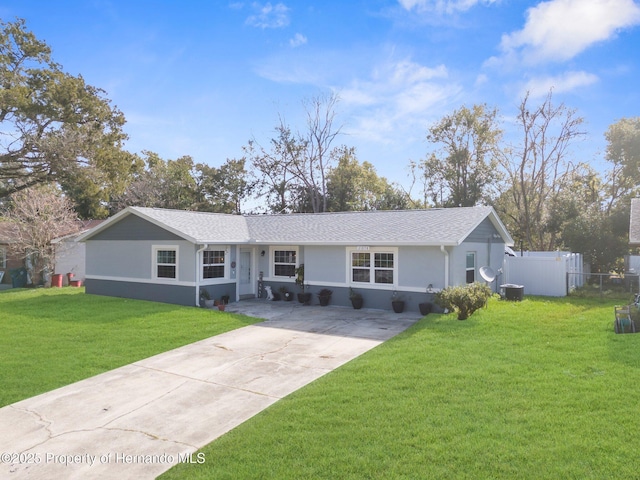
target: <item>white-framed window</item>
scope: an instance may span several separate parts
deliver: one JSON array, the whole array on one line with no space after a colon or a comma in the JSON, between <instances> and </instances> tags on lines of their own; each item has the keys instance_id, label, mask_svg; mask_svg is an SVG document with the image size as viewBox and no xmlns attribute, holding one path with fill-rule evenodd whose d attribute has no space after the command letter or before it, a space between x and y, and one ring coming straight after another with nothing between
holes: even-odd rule
<instances>
[{"instance_id":1,"label":"white-framed window","mask_svg":"<svg viewBox=\"0 0 640 480\"><path fill-rule=\"evenodd\" d=\"M276 247L272 249L272 269L274 277L283 277L290 278L295 276L295 271L298 265L298 249L290 247Z\"/></svg>"},{"instance_id":2,"label":"white-framed window","mask_svg":"<svg viewBox=\"0 0 640 480\"><path fill-rule=\"evenodd\" d=\"M178 276L178 246L162 245L153 246L153 278L156 279L177 280Z\"/></svg>"},{"instance_id":3,"label":"white-framed window","mask_svg":"<svg viewBox=\"0 0 640 480\"><path fill-rule=\"evenodd\" d=\"M393 249L379 248L381 249L361 250L348 250L349 254L350 268L350 283L357 284L394 285L397 279L397 249Z\"/></svg>"},{"instance_id":4,"label":"white-framed window","mask_svg":"<svg viewBox=\"0 0 640 480\"><path fill-rule=\"evenodd\" d=\"M475 281L476 261L476 252L466 252L466 283L472 283Z\"/></svg>"},{"instance_id":5,"label":"white-framed window","mask_svg":"<svg viewBox=\"0 0 640 480\"><path fill-rule=\"evenodd\" d=\"M202 253L202 279L212 279L225 278L226 250L222 249L220 250L204 250Z\"/></svg>"},{"instance_id":6,"label":"white-framed window","mask_svg":"<svg viewBox=\"0 0 640 480\"><path fill-rule=\"evenodd\" d=\"M7 265L7 261L6 248L2 246L0 246L0 268L5 269L6 269Z\"/></svg>"}]
</instances>

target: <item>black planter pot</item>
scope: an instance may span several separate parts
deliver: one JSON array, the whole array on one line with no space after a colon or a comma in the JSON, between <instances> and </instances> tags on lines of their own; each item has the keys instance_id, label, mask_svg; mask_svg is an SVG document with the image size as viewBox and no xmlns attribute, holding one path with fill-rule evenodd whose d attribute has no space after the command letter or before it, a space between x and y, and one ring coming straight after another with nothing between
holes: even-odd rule
<instances>
[{"instance_id":1,"label":"black planter pot","mask_svg":"<svg viewBox=\"0 0 640 480\"><path fill-rule=\"evenodd\" d=\"M329 296L319 296L319 301L321 306L327 306L329 303L331 297Z\"/></svg>"},{"instance_id":2,"label":"black planter pot","mask_svg":"<svg viewBox=\"0 0 640 480\"><path fill-rule=\"evenodd\" d=\"M402 313L404 309L405 303L405 302L401 300L396 300L398 301L392 301L392 307L395 313Z\"/></svg>"},{"instance_id":3,"label":"black planter pot","mask_svg":"<svg viewBox=\"0 0 640 480\"><path fill-rule=\"evenodd\" d=\"M420 312L423 316L427 315L433 311L433 304L429 302L419 303L419 308Z\"/></svg>"},{"instance_id":4,"label":"black planter pot","mask_svg":"<svg viewBox=\"0 0 640 480\"><path fill-rule=\"evenodd\" d=\"M297 296L299 303L306 305L309 305L311 300L312 294L310 293L298 293Z\"/></svg>"},{"instance_id":5,"label":"black planter pot","mask_svg":"<svg viewBox=\"0 0 640 480\"><path fill-rule=\"evenodd\" d=\"M361 309L363 305L363 298L361 297L353 297L350 299L354 309Z\"/></svg>"}]
</instances>

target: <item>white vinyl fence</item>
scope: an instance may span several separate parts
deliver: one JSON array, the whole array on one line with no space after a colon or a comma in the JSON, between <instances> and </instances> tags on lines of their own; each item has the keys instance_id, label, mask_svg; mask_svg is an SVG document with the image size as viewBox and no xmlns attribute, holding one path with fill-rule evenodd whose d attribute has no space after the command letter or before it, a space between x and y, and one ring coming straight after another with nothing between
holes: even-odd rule
<instances>
[{"instance_id":1,"label":"white vinyl fence","mask_svg":"<svg viewBox=\"0 0 640 480\"><path fill-rule=\"evenodd\" d=\"M524 252L524 256L505 256L504 267L504 275L500 283L524 285L524 295L559 296L566 296L572 289L583 286L584 276L583 258L581 254L564 252Z\"/></svg>"}]
</instances>

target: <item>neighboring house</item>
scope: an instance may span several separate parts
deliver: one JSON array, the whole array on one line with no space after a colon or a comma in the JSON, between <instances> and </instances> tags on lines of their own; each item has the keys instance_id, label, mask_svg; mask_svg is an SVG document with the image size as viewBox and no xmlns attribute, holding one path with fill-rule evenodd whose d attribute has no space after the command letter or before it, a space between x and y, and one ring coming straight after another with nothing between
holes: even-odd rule
<instances>
[{"instance_id":1,"label":"neighboring house","mask_svg":"<svg viewBox=\"0 0 640 480\"><path fill-rule=\"evenodd\" d=\"M322 287L333 290L332 304L349 305L349 289L353 288L363 295L365 307L390 309L393 291L403 296L409 308L416 309L418 303L425 301L427 287L438 289L480 280L478 268L488 265L497 271L503 266L504 246L514 243L493 208L487 207L394 211L344 212L336 213L244 216L134 207L128 207L77 239L86 243L86 293L150 300L185 305L199 305L200 289L206 289L214 299L228 294L232 301L264 295L263 287L271 286L274 292L283 286L293 293L300 291L295 282L295 270L303 263L305 267L305 282L315 295Z\"/></svg>"},{"instance_id":2,"label":"neighboring house","mask_svg":"<svg viewBox=\"0 0 640 480\"><path fill-rule=\"evenodd\" d=\"M103 220L86 220L78 222L79 232L53 240L52 243L56 245L56 260L55 273L61 273L65 274L71 272L75 274L75 279L84 280L85 260L85 245L75 241L81 234L105 221ZM8 222L0 223L0 275L2 278L0 283L5 284L12 284L10 270L25 266L25 260L11 251L10 246L13 241L11 230Z\"/></svg>"},{"instance_id":3,"label":"neighboring house","mask_svg":"<svg viewBox=\"0 0 640 480\"><path fill-rule=\"evenodd\" d=\"M629 238L629 243L631 247L640 247L640 198L631 199L630 219Z\"/></svg>"},{"instance_id":4,"label":"neighboring house","mask_svg":"<svg viewBox=\"0 0 640 480\"><path fill-rule=\"evenodd\" d=\"M69 235L55 239L51 242L56 246L55 269L55 273L64 274L63 280L67 280L66 273L74 273L74 279L84 281L85 277L85 244L76 241L79 236L100 224L106 220L85 220L78 223L79 231Z\"/></svg>"},{"instance_id":5,"label":"neighboring house","mask_svg":"<svg viewBox=\"0 0 640 480\"><path fill-rule=\"evenodd\" d=\"M0 222L0 278L0 284L7 284L11 285L12 281L11 282L10 270L23 266L23 261L11 252L10 245L13 241L8 222Z\"/></svg>"}]
</instances>

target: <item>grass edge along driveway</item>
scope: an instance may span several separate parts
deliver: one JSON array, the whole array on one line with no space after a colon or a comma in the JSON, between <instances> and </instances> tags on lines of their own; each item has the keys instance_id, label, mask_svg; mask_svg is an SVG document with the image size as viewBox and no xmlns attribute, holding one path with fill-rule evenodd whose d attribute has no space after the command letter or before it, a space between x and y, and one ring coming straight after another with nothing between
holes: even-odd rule
<instances>
[{"instance_id":1,"label":"grass edge along driveway","mask_svg":"<svg viewBox=\"0 0 640 480\"><path fill-rule=\"evenodd\" d=\"M224 312L152 302L91 295L85 294L83 288L7 290L0 293L0 407L4 406L181 346L260 321L260 319Z\"/></svg>"},{"instance_id":2,"label":"grass edge along driveway","mask_svg":"<svg viewBox=\"0 0 640 480\"><path fill-rule=\"evenodd\" d=\"M200 450L206 460L203 464L177 465L159 478L163 479L288 478L305 479L328 478L439 478L472 479L483 478L598 478L637 478L640 460L635 451L640 440L640 419L637 402L640 397L640 335L614 335L613 330L613 303L574 298L554 299L530 297L519 303L492 300L487 307L461 323L452 315L429 315L401 334L294 393Z\"/></svg>"}]
</instances>

